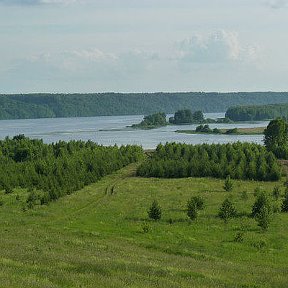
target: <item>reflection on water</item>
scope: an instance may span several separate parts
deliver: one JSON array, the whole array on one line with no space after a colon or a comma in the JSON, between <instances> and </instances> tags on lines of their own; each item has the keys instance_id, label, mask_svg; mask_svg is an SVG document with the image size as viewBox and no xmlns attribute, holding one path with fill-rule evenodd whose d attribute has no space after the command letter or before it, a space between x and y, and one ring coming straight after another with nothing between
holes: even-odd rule
<instances>
[{"instance_id":1,"label":"reflection on water","mask_svg":"<svg viewBox=\"0 0 288 288\"><path fill-rule=\"evenodd\" d=\"M20 134L24 134L29 137L34 138L42 138L46 143L56 142L60 140L68 141L69 140L91 140L103 145L126 144L136 144L141 145L146 149L155 148L159 143L174 142L180 142L193 144L208 143L225 143L238 141L247 142L254 142L262 144L263 135L217 135L191 134L175 133L176 130L189 130L195 129L197 125L187 125L175 126L173 125L151 130L136 130L126 127L139 122L143 119L143 115L133 115L131 116L108 116L80 118L61 118L39 119L11 120L5 120L1 121L0 130L0 138L3 139L7 136L11 137ZM257 127L267 126L268 122L257 122L253 123L229 124L211 124L210 128L232 128L236 127L240 128ZM205 117L214 118L224 117L224 113L207 113Z\"/></svg>"}]
</instances>

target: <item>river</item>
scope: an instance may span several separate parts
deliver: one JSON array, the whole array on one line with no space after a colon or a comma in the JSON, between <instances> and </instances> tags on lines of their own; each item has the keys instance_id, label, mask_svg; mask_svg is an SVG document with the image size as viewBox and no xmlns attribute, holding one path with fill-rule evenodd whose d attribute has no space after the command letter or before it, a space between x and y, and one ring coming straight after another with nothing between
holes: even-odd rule
<instances>
[{"instance_id":1,"label":"river","mask_svg":"<svg viewBox=\"0 0 288 288\"><path fill-rule=\"evenodd\" d=\"M130 116L110 116L92 117L70 118L29 119L21 120L2 120L0 127L0 138L3 139L7 136L11 137L19 134L23 134L27 137L41 139L47 143L56 142L60 140L68 141L69 140L90 140L106 146L111 145L133 144L142 145L144 149L154 149L159 143L174 142L178 142L194 144L207 143L224 143L240 141L243 142L253 142L263 144L263 135L218 135L190 134L176 133L175 130L190 130L195 129L197 125L187 125L175 126L173 125L150 130L137 130L126 127L139 122L143 119L143 115L132 115ZM263 122L246 123L232 124L214 124L208 125L212 128L230 128L239 127L237 128L260 127L267 126L268 122ZM208 113L204 115L209 118L215 118L224 117L224 113Z\"/></svg>"}]
</instances>

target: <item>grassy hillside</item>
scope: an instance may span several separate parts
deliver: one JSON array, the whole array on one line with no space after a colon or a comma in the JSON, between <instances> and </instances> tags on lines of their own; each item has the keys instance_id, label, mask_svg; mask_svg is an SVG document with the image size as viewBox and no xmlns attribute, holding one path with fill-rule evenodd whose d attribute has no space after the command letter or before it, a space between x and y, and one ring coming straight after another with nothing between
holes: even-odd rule
<instances>
[{"instance_id":1,"label":"grassy hillside","mask_svg":"<svg viewBox=\"0 0 288 288\"><path fill-rule=\"evenodd\" d=\"M288 103L288 92L262 92L246 93L242 92L236 93L206 93L198 92L178 93L105 93L83 94L32 94L0 95L0 119L42 118L49 117L82 117L108 115L123 115L142 114L147 115L162 111L166 113L173 113L178 110L183 109L190 109L193 111L201 110L204 112L222 112L226 111L228 107L238 105L258 105L278 103Z\"/></svg>"},{"instance_id":2,"label":"grassy hillside","mask_svg":"<svg viewBox=\"0 0 288 288\"><path fill-rule=\"evenodd\" d=\"M255 198L252 193L256 187L260 186L270 193L277 183L248 181L236 181L235 190L231 192L224 192L223 181L208 178L168 179L149 179L133 177L137 164L133 164L92 185L48 205L23 212L21 208L27 195L26 191L20 190L8 195L0 194L4 204L0 208L0 268L1 287L178 287L287 287L288 279L288 235L287 230L288 214L277 214L267 232L263 233L253 219L246 217L236 218L225 225L220 219L216 217L220 204L229 195L242 215L248 215ZM201 211L196 222L188 221L184 210L187 200L194 195L201 195L205 201L205 209ZM162 207L163 217L158 223L147 220L147 209L155 198ZM240 231L244 231L244 241L240 243L234 242L235 234ZM142 227L146 222L150 228L149 233L144 233ZM243 200L241 196L245 189L248 193L248 200Z\"/></svg>"}]
</instances>

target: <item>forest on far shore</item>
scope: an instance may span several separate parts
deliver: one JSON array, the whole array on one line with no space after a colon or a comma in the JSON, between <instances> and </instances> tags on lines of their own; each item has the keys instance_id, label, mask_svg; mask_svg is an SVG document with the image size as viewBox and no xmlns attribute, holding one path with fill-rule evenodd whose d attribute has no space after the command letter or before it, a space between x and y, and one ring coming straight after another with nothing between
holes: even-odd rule
<instances>
[{"instance_id":1,"label":"forest on far shore","mask_svg":"<svg viewBox=\"0 0 288 288\"><path fill-rule=\"evenodd\" d=\"M288 103L288 92L249 92L227 93L219 93L213 92L209 93L199 92L176 92L174 93L102 93L80 94L26 94L0 95L0 119L22 119L68 117L83 117L125 115L147 115L162 111L167 114L183 109L189 109L193 111L200 110L204 112L225 112L230 106L247 105L262 105L280 103Z\"/></svg>"},{"instance_id":2,"label":"forest on far shore","mask_svg":"<svg viewBox=\"0 0 288 288\"><path fill-rule=\"evenodd\" d=\"M246 106L242 106L230 107L227 111L225 115L225 116L233 121L254 121L269 120L274 119L280 117L288 118L288 104L275 104L273 105L262 105Z\"/></svg>"}]
</instances>

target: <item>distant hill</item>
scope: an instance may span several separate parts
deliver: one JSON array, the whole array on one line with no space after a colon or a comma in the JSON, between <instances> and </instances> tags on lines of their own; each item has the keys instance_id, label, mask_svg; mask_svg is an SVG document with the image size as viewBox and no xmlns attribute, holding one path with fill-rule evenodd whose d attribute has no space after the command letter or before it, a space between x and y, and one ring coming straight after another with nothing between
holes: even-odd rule
<instances>
[{"instance_id":1,"label":"distant hill","mask_svg":"<svg viewBox=\"0 0 288 288\"><path fill-rule=\"evenodd\" d=\"M288 104L276 104L272 105L264 105L246 106L242 106L230 107L227 111L225 116L230 119L234 121L252 121L267 120L274 119L278 117L283 117L288 118Z\"/></svg>"},{"instance_id":2,"label":"distant hill","mask_svg":"<svg viewBox=\"0 0 288 288\"><path fill-rule=\"evenodd\" d=\"M201 110L204 112L222 112L226 111L228 107L239 105L261 105L279 103L288 103L288 92L261 92L217 93L188 92L186 93L108 93L86 94L26 94L0 95L0 119L46 118L53 117L81 117L111 115L142 115L146 115L162 111L166 113L173 113L180 109L190 109L193 111Z\"/></svg>"}]
</instances>

